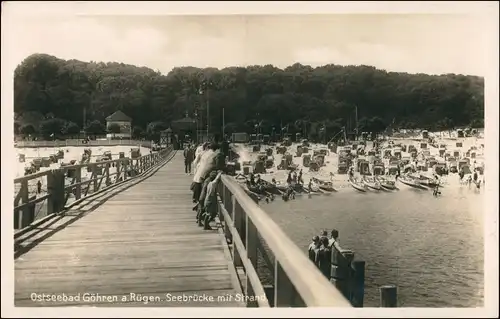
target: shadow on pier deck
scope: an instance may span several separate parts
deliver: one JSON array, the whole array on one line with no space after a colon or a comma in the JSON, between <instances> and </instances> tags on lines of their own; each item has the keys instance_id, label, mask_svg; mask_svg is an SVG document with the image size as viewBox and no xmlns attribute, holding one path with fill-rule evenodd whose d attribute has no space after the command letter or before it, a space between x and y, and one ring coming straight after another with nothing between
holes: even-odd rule
<instances>
[{"instance_id":1,"label":"shadow on pier deck","mask_svg":"<svg viewBox=\"0 0 500 319\"><path fill-rule=\"evenodd\" d=\"M241 292L224 237L217 230L205 231L196 224L189 189L192 176L185 176L182 153L177 153L172 160L147 179L113 196L96 208L86 213L77 221L66 226L41 242L15 260L15 306L66 306L77 305L100 306L170 306L191 307L204 306L229 307L246 306L239 298ZM71 216L71 211L50 227L55 228ZM185 300L173 300L180 297Z\"/></svg>"}]
</instances>

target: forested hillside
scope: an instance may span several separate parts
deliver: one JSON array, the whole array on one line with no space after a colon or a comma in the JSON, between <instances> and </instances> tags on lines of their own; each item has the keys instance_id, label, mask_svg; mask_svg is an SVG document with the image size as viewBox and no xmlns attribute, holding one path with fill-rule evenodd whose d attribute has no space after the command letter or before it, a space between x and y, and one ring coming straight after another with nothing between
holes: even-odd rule
<instances>
[{"instance_id":1,"label":"forested hillside","mask_svg":"<svg viewBox=\"0 0 500 319\"><path fill-rule=\"evenodd\" d=\"M206 101L209 100L211 128L219 130L222 124L222 107L225 111L226 131L252 131L258 121L263 132L279 131L281 126L288 126L290 131L306 129L309 134L317 134L324 125L329 135L333 135L343 126L353 127L356 105L361 130L381 131L390 124L396 127L436 129L445 129L468 125L482 128L484 115L484 78L452 74L436 76L389 72L368 66L341 66L332 64L315 68L297 63L282 70L271 65L242 67L230 67L219 70L214 68L177 67L166 75L151 69L114 62L83 62L75 60L64 60L44 54L35 54L25 59L16 69L14 78L16 131L26 134L40 133L75 134L81 129L85 108L88 133L102 134L105 117L119 109L133 118L134 133L139 136L168 127L170 121L184 117L187 111L191 118L196 112L203 126L206 120Z\"/></svg>"}]
</instances>

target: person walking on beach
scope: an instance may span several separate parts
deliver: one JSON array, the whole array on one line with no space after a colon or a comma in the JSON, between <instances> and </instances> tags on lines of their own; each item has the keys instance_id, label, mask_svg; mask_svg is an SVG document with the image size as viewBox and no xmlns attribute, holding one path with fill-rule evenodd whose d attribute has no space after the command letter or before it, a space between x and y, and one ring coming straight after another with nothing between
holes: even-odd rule
<instances>
[{"instance_id":1,"label":"person walking on beach","mask_svg":"<svg viewBox=\"0 0 500 319\"><path fill-rule=\"evenodd\" d=\"M463 178L465 175L464 171L463 170L462 168L459 173L459 179L461 183L463 179Z\"/></svg>"}]
</instances>

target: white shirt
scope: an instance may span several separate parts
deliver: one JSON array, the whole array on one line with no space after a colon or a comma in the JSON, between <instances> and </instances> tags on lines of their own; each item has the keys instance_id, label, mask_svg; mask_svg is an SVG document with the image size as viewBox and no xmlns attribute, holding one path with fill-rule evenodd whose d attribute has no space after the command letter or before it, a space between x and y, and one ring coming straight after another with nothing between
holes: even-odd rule
<instances>
[{"instance_id":1,"label":"white shirt","mask_svg":"<svg viewBox=\"0 0 500 319\"><path fill-rule=\"evenodd\" d=\"M332 238L329 238L329 246L332 246L336 241L338 244L338 239L336 240Z\"/></svg>"},{"instance_id":2,"label":"white shirt","mask_svg":"<svg viewBox=\"0 0 500 319\"><path fill-rule=\"evenodd\" d=\"M203 153L203 145L201 145L197 147L195 151L195 157L196 157L201 154Z\"/></svg>"},{"instance_id":3,"label":"white shirt","mask_svg":"<svg viewBox=\"0 0 500 319\"><path fill-rule=\"evenodd\" d=\"M195 176L194 174L193 182L198 183L202 183L203 179L202 179L208 172L211 168L213 161L213 157L216 153L212 150L210 149L206 151L200 156L200 158L199 163L196 169Z\"/></svg>"},{"instance_id":4,"label":"white shirt","mask_svg":"<svg viewBox=\"0 0 500 319\"><path fill-rule=\"evenodd\" d=\"M195 174L199 165L201 158L201 157L205 151L203 148L203 145L202 145L198 147L197 147L195 151L195 158L193 163L194 169Z\"/></svg>"}]
</instances>

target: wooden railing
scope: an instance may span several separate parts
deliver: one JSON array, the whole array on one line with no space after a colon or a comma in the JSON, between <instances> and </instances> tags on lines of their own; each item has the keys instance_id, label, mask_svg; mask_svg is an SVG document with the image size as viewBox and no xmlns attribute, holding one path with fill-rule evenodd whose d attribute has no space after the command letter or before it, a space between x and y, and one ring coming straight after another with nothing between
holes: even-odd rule
<instances>
[{"instance_id":1,"label":"wooden railing","mask_svg":"<svg viewBox=\"0 0 500 319\"><path fill-rule=\"evenodd\" d=\"M89 195L100 191L131 178L137 177L167 160L172 152L172 147L133 159L127 158L67 166L63 166L57 169L44 171L14 179L16 194L14 200L14 229L20 231L30 226L34 221L52 216L64 210L71 202L80 201Z\"/></svg>"},{"instance_id":2,"label":"wooden railing","mask_svg":"<svg viewBox=\"0 0 500 319\"><path fill-rule=\"evenodd\" d=\"M21 148L46 147L75 147L82 146L80 147L101 146L118 146L122 145L127 146L133 146L151 148L153 143L150 141L143 141L127 139L115 139L95 140L85 141L85 143L83 139L68 139L66 140L44 141L17 141L15 144L16 147Z\"/></svg>"},{"instance_id":3,"label":"wooden railing","mask_svg":"<svg viewBox=\"0 0 500 319\"><path fill-rule=\"evenodd\" d=\"M243 277L241 281L247 307L351 307L350 303L343 295L317 268L280 228L244 191L231 177L222 176L222 181L219 185L218 192L220 196L219 207L219 217L226 238L231 247L232 260L237 272ZM272 285L263 285L258 273L258 258L260 252L266 264L272 269ZM274 254L274 261L264 253L264 244Z\"/></svg>"}]
</instances>

